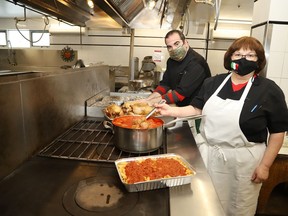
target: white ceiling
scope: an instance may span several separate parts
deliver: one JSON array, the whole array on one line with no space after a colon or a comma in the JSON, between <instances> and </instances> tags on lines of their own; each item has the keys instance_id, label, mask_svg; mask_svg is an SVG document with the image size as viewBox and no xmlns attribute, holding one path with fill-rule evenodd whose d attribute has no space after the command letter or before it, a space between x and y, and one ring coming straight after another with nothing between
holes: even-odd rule
<instances>
[{"instance_id":1,"label":"white ceiling","mask_svg":"<svg viewBox=\"0 0 288 216\"><path fill-rule=\"evenodd\" d=\"M253 8L254 0L222 0L221 3L219 18L221 20L233 20L248 21L252 21ZM200 20L211 19L211 12L208 14L212 9L215 14L215 9L207 4L197 4L192 0L189 8L190 10L190 19L194 21ZM23 8L5 0L0 0L0 18L13 18L17 17L19 18L24 17L24 10ZM33 12L29 10L26 10L26 14L27 18L40 18L41 16L40 14ZM212 8L208 10L207 7ZM214 14L212 14L213 18L214 20Z\"/></svg>"}]
</instances>

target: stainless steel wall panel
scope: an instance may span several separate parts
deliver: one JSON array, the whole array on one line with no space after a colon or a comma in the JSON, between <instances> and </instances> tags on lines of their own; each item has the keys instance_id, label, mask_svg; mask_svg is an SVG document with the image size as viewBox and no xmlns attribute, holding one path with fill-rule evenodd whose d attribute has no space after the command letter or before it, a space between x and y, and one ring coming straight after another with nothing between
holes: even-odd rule
<instances>
[{"instance_id":1,"label":"stainless steel wall panel","mask_svg":"<svg viewBox=\"0 0 288 216\"><path fill-rule=\"evenodd\" d=\"M11 83L9 84L0 84L0 150L0 178L8 174L8 170L12 170L27 157L24 139L23 122L22 114L21 109L21 97L19 85L18 83Z\"/></svg>"},{"instance_id":2,"label":"stainless steel wall panel","mask_svg":"<svg viewBox=\"0 0 288 216\"><path fill-rule=\"evenodd\" d=\"M0 136L1 148L6 150L0 152L0 179L10 172L26 159L31 156L42 147L48 144L65 130L84 117L85 113L85 100L93 96L104 89L109 88L109 66L99 66L97 67L90 67L82 69L68 70L64 72L47 73L35 78L19 80L14 82L4 83L0 84L0 105L1 109L0 116Z\"/></svg>"}]
</instances>

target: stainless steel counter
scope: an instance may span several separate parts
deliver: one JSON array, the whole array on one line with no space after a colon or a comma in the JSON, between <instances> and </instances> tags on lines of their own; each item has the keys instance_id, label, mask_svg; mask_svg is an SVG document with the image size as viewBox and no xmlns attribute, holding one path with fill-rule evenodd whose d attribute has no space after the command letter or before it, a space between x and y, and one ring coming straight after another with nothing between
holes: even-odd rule
<instances>
[{"instance_id":1,"label":"stainless steel counter","mask_svg":"<svg viewBox=\"0 0 288 216\"><path fill-rule=\"evenodd\" d=\"M225 214L222 207L215 190L210 177L207 172L199 151L197 147L190 129L187 123L183 123L183 127L179 127L172 130L168 130L167 142L168 144L168 153L175 153L180 155L186 159L196 170L197 174L193 178L191 184L178 187L170 188L170 215L173 216L189 216L193 215L200 216L224 216Z\"/></svg>"}]
</instances>

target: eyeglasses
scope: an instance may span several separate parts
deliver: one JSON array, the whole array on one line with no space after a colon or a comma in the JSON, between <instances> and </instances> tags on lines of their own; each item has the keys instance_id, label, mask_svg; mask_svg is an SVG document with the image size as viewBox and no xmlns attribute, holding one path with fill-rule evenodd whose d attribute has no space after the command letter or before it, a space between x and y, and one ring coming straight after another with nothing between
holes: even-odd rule
<instances>
[{"instance_id":1,"label":"eyeglasses","mask_svg":"<svg viewBox=\"0 0 288 216\"><path fill-rule=\"evenodd\" d=\"M246 58L248 60L255 60L257 56L257 54L249 54L243 55L239 53L233 53L233 55L234 59L239 60L237 59Z\"/></svg>"}]
</instances>

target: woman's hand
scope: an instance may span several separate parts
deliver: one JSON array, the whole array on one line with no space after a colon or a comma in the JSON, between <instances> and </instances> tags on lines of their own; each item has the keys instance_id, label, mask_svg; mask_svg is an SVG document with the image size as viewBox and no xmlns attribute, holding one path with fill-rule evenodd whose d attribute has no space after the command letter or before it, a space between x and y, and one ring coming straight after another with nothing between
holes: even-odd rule
<instances>
[{"instance_id":1,"label":"woman's hand","mask_svg":"<svg viewBox=\"0 0 288 216\"><path fill-rule=\"evenodd\" d=\"M181 117L186 117L192 115L198 115L202 114L202 110L195 108L194 107L190 105L182 107L170 106L165 103L163 104L154 104L154 105L157 109L158 112L162 115L166 116Z\"/></svg>"},{"instance_id":2,"label":"woman's hand","mask_svg":"<svg viewBox=\"0 0 288 216\"><path fill-rule=\"evenodd\" d=\"M262 183L266 181L268 179L269 175L269 168L265 166L260 164L255 170L252 176L251 180L255 183Z\"/></svg>"},{"instance_id":3,"label":"woman's hand","mask_svg":"<svg viewBox=\"0 0 288 216\"><path fill-rule=\"evenodd\" d=\"M264 153L264 155L259 166L256 168L251 178L252 181L256 183L261 183L267 180L269 176L269 170L273 163L279 151L282 146L283 140L284 140L285 132L282 132L278 133L271 133L269 136L268 140L268 144Z\"/></svg>"},{"instance_id":4,"label":"woman's hand","mask_svg":"<svg viewBox=\"0 0 288 216\"><path fill-rule=\"evenodd\" d=\"M161 113L160 114L160 115L169 116L174 116L173 113L173 108L174 108L176 107L171 107L171 106L165 103L159 104L160 103L156 103L153 105L157 108L157 112Z\"/></svg>"}]
</instances>

